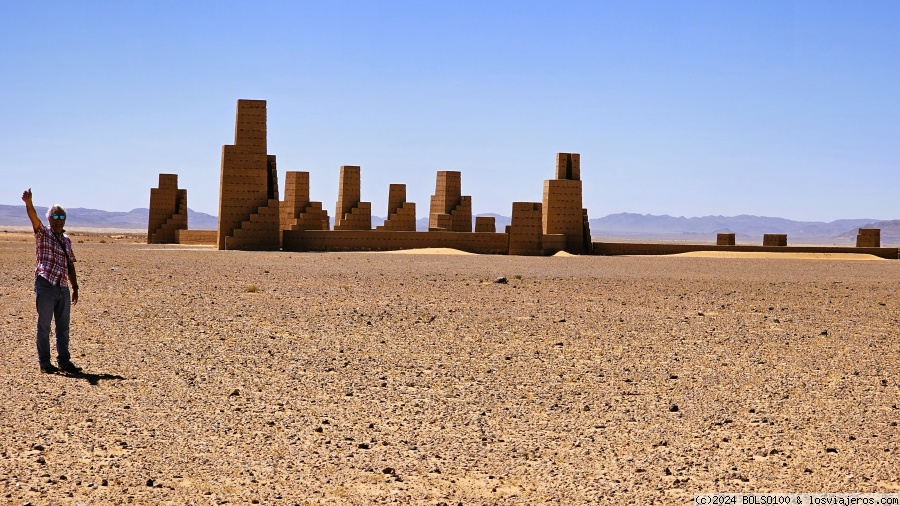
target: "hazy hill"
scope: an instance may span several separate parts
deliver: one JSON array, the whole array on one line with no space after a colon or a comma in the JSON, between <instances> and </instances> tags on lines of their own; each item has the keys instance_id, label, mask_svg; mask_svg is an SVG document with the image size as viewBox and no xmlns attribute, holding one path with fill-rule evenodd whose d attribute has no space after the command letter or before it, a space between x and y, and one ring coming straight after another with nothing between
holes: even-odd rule
<instances>
[{"instance_id":1,"label":"hazy hill","mask_svg":"<svg viewBox=\"0 0 900 506\"><path fill-rule=\"evenodd\" d=\"M777 233L786 234L790 237L836 237L848 231L878 221L871 219L846 219L829 222L810 222L789 220L783 218L742 215L730 217L718 216L692 217L692 218L637 214L633 213L620 213L589 220L592 235L634 236L713 234L720 232L731 232L750 237L760 237L767 233Z\"/></svg>"},{"instance_id":2,"label":"hazy hill","mask_svg":"<svg viewBox=\"0 0 900 506\"><path fill-rule=\"evenodd\" d=\"M149 208L138 208L125 212L114 212L83 208L67 208L68 215L67 226L74 227L109 228L137 229L146 230L148 226ZM0 226L29 226L30 222L25 211L25 205L0 205ZM190 229L201 230L215 230L217 226L217 217L188 209L188 223ZM46 222L45 215L48 207L34 206L42 221Z\"/></svg>"}]
</instances>

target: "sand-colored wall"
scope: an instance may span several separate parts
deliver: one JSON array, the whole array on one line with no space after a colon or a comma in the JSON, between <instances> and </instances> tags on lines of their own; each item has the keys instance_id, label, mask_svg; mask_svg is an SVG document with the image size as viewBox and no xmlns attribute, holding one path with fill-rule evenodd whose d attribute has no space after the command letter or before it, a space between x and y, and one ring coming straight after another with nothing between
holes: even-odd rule
<instances>
[{"instance_id":1,"label":"sand-colored wall","mask_svg":"<svg viewBox=\"0 0 900 506\"><path fill-rule=\"evenodd\" d=\"M507 234L501 233L447 232L426 232L379 230L363 231L289 231L283 232L283 250L288 251L383 251L426 248L451 248L474 253L491 254L506 254L509 247Z\"/></svg>"},{"instance_id":2,"label":"sand-colored wall","mask_svg":"<svg viewBox=\"0 0 900 506\"><path fill-rule=\"evenodd\" d=\"M593 242L593 255L662 255L684 253L698 251L758 252L775 253L854 253L869 254L888 259L900 259L900 248L871 248L828 246L755 246L748 245L732 246L680 244L626 243L615 243Z\"/></svg>"},{"instance_id":3,"label":"sand-colored wall","mask_svg":"<svg viewBox=\"0 0 900 506\"><path fill-rule=\"evenodd\" d=\"M178 244L189 245L216 245L217 241L217 230L178 230L176 233L176 239Z\"/></svg>"}]
</instances>

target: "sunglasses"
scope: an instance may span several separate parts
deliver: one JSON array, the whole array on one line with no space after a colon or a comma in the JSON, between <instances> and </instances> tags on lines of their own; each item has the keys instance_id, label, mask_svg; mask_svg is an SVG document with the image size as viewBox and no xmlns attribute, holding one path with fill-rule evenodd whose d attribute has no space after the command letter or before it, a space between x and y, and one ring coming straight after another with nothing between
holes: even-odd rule
<instances>
[{"instance_id":1,"label":"sunglasses","mask_svg":"<svg viewBox=\"0 0 900 506\"><path fill-rule=\"evenodd\" d=\"M66 215L64 214L54 214L50 216L52 217L51 218L55 220L64 220L66 219Z\"/></svg>"}]
</instances>

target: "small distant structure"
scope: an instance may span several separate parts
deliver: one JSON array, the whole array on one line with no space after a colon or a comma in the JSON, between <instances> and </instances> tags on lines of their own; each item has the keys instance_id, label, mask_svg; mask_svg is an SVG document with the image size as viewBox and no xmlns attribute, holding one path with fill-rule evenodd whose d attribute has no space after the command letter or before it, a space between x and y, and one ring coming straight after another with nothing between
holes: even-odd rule
<instances>
[{"instance_id":1,"label":"small distant structure","mask_svg":"<svg viewBox=\"0 0 900 506\"><path fill-rule=\"evenodd\" d=\"M732 246L736 245L736 233L717 233L717 240L716 244L719 246Z\"/></svg>"},{"instance_id":2,"label":"small distant structure","mask_svg":"<svg viewBox=\"0 0 900 506\"><path fill-rule=\"evenodd\" d=\"M222 154L219 205L217 249L260 250L279 250L281 234L276 162L276 156L267 154L267 119L266 100L242 100L237 101L235 140L233 145L223 145Z\"/></svg>"},{"instance_id":3,"label":"small distant structure","mask_svg":"<svg viewBox=\"0 0 900 506\"><path fill-rule=\"evenodd\" d=\"M496 222L495 217L491 216L477 216L475 219L475 232L480 233L496 233Z\"/></svg>"},{"instance_id":4,"label":"small distant structure","mask_svg":"<svg viewBox=\"0 0 900 506\"><path fill-rule=\"evenodd\" d=\"M879 248L881 247L880 234L882 230L875 228L860 228L856 240L856 247Z\"/></svg>"},{"instance_id":5,"label":"small distant structure","mask_svg":"<svg viewBox=\"0 0 900 506\"><path fill-rule=\"evenodd\" d=\"M151 188L148 225L147 244L170 244L178 242L178 231L188 229L187 189L178 189L178 174L159 174L158 188Z\"/></svg>"},{"instance_id":6,"label":"small distant structure","mask_svg":"<svg viewBox=\"0 0 900 506\"><path fill-rule=\"evenodd\" d=\"M763 239L763 246L768 247L783 247L787 246L787 234L764 234Z\"/></svg>"}]
</instances>

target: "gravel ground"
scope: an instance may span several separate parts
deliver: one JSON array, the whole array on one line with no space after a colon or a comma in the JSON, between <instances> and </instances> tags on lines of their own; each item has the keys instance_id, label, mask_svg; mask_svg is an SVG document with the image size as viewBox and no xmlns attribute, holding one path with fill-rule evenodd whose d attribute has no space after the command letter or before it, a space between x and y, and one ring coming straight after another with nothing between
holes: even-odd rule
<instances>
[{"instance_id":1,"label":"gravel ground","mask_svg":"<svg viewBox=\"0 0 900 506\"><path fill-rule=\"evenodd\" d=\"M900 492L900 343L900 261L881 261L659 257L525 257L372 253L223 252L209 248L145 245L123 236L74 236L82 296L72 316L72 358L86 370L81 377L40 374L34 352L33 241L28 234L0 233L0 338L5 366L0 369L0 503L21 504L500 504L687 503L700 492Z\"/></svg>"}]
</instances>

